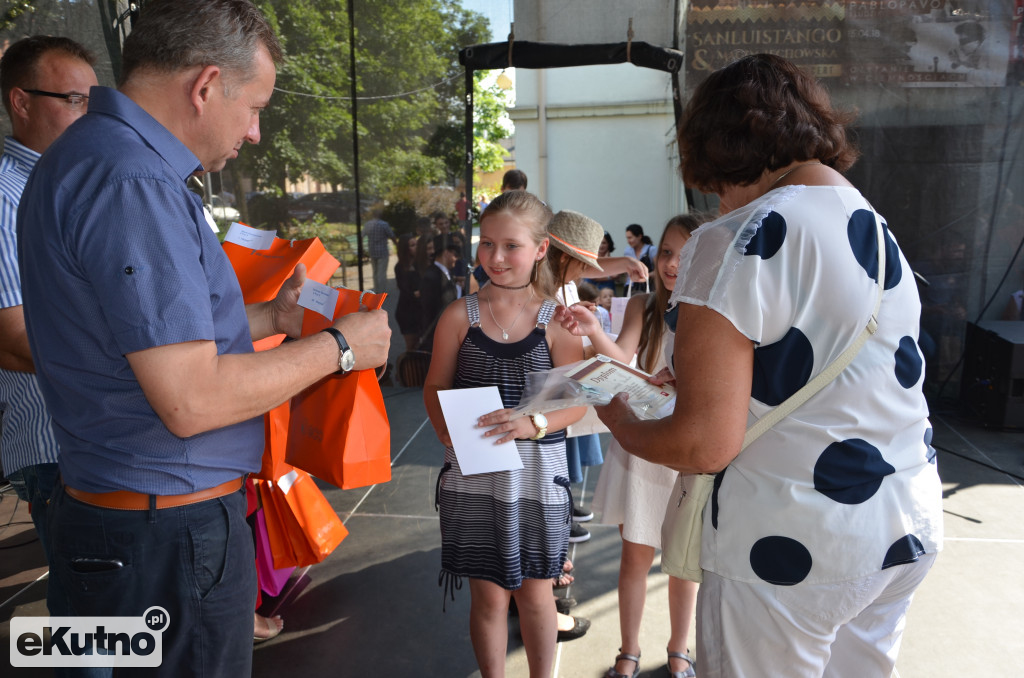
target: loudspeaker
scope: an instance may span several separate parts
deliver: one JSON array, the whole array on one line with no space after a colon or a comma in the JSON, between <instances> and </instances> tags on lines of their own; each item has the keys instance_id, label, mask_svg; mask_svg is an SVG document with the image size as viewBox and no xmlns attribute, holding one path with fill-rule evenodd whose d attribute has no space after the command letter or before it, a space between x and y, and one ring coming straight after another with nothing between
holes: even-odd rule
<instances>
[{"instance_id":1,"label":"loudspeaker","mask_svg":"<svg viewBox=\"0 0 1024 678\"><path fill-rule=\"evenodd\" d=\"M977 324L967 322L964 350L964 363L960 394L961 402L977 415L984 426L1023 428L1024 424L1024 321L984 321Z\"/></svg>"}]
</instances>

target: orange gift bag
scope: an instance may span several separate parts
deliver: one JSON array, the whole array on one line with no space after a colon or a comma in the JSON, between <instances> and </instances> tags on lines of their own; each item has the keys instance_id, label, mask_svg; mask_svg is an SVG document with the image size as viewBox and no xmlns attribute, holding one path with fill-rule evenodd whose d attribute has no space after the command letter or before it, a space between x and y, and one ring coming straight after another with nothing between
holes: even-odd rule
<instances>
[{"instance_id":1,"label":"orange gift bag","mask_svg":"<svg viewBox=\"0 0 1024 678\"><path fill-rule=\"evenodd\" d=\"M318 238L295 241L275 237L269 249L256 250L229 242L223 243L223 248L236 274L246 304L272 300L299 263L306 264L307 279L326 284L341 264L330 254ZM254 475L259 479L276 480L292 469L285 462L285 451L290 405L287 401L264 415L265 433L265 447L261 470ZM276 347L284 339L284 335L278 335L253 342L257 351Z\"/></svg>"},{"instance_id":2,"label":"orange gift bag","mask_svg":"<svg viewBox=\"0 0 1024 678\"><path fill-rule=\"evenodd\" d=\"M292 466L285 461L290 412L290 400L264 414L265 436L265 447L262 459L261 470L251 475L255 478L266 480L276 480L291 470Z\"/></svg>"},{"instance_id":3,"label":"orange gift bag","mask_svg":"<svg viewBox=\"0 0 1024 678\"><path fill-rule=\"evenodd\" d=\"M308 279L326 284L341 263L328 252L319 238L294 241L275 237L269 249L255 250L228 242L223 243L223 248L231 263L241 287L245 304L272 300L284 282L291 276L297 264L302 263L306 265Z\"/></svg>"},{"instance_id":4,"label":"orange gift bag","mask_svg":"<svg viewBox=\"0 0 1024 678\"><path fill-rule=\"evenodd\" d=\"M343 489L350 489L389 481L391 477L390 427L380 388L374 370L363 370L344 375L331 375L292 398L286 458L287 462ZM387 294L372 294L339 288L339 298L335 308L334 318L359 310L360 303L370 309L379 309ZM307 310L304 317L302 336L318 332L331 324L320 314Z\"/></svg>"},{"instance_id":5,"label":"orange gift bag","mask_svg":"<svg viewBox=\"0 0 1024 678\"><path fill-rule=\"evenodd\" d=\"M261 481L260 488L274 568L281 568L289 566L302 567L321 562L348 536L348 531L310 475L299 469L294 469L275 482Z\"/></svg>"},{"instance_id":6,"label":"orange gift bag","mask_svg":"<svg viewBox=\"0 0 1024 678\"><path fill-rule=\"evenodd\" d=\"M304 263L307 269L307 279L326 284L340 266L340 262L329 253L318 238L302 240L289 240L275 237L269 249L256 250L229 242L223 243L223 248L238 278L245 304L269 301L275 297L283 284L292 274L297 264ZM285 335L275 335L253 342L256 351L277 347L283 340Z\"/></svg>"}]
</instances>

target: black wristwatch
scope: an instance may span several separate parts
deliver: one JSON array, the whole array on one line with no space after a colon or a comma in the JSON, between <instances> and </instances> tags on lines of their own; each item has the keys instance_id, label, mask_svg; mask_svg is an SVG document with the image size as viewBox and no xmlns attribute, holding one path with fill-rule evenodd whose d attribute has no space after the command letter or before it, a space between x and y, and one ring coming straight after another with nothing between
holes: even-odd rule
<instances>
[{"instance_id":1,"label":"black wristwatch","mask_svg":"<svg viewBox=\"0 0 1024 678\"><path fill-rule=\"evenodd\" d=\"M337 343L340 350L338 364L339 368L337 374L347 374L352 371L355 365L355 356L344 336L339 330L333 327L328 327L321 331L331 335Z\"/></svg>"}]
</instances>

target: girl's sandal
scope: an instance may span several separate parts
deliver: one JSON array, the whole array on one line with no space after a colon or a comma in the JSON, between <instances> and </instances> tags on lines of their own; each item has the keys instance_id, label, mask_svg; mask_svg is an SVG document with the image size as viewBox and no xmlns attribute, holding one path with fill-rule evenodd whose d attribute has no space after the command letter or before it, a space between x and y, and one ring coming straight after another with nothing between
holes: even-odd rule
<instances>
[{"instance_id":1,"label":"girl's sandal","mask_svg":"<svg viewBox=\"0 0 1024 678\"><path fill-rule=\"evenodd\" d=\"M632 674L626 674L618 673L615 669L615 665L609 668L604 677L605 678L637 678L640 672L639 665L640 653L633 655L628 653L622 652L620 647L620 654L616 656L615 660L616 664L621 661L630 661L634 662L634 669Z\"/></svg>"},{"instance_id":2,"label":"girl's sandal","mask_svg":"<svg viewBox=\"0 0 1024 678\"><path fill-rule=\"evenodd\" d=\"M562 589L566 588L571 585L574 581L574 577L568 573L564 573L553 579L553 589Z\"/></svg>"},{"instance_id":3,"label":"girl's sandal","mask_svg":"<svg viewBox=\"0 0 1024 678\"><path fill-rule=\"evenodd\" d=\"M695 660L687 654L681 653L679 652L667 651L669 662L672 658L681 659L687 661L689 665L686 670L673 672L669 664L667 667L668 671L671 678L696 678L695 667Z\"/></svg>"}]
</instances>

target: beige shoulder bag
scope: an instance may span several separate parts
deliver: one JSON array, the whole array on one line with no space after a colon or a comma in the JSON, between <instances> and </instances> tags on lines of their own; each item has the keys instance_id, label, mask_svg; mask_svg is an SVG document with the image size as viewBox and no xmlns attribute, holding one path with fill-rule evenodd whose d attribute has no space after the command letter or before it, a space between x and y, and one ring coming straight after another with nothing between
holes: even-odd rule
<instances>
[{"instance_id":1,"label":"beige shoulder bag","mask_svg":"<svg viewBox=\"0 0 1024 678\"><path fill-rule=\"evenodd\" d=\"M676 502L669 501L662 527L662 571L674 577L699 582L703 580L703 570L699 567L704 508L711 494L716 474L679 474L680 495ZM818 375L785 401L760 419L746 431L741 449L743 451L761 435L792 412L839 375L852 361L871 335L877 331L877 319L884 288L885 270L885 240L880 220L875 212L878 249L878 280L875 306L866 326L851 345Z\"/></svg>"}]
</instances>

